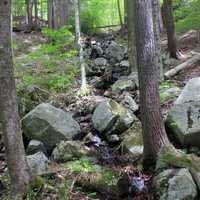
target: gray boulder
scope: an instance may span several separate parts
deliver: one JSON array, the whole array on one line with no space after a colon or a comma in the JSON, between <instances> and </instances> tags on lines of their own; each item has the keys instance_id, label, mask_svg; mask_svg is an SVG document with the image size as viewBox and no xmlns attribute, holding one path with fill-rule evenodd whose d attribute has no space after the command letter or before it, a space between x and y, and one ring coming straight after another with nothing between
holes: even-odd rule
<instances>
[{"instance_id":1,"label":"gray boulder","mask_svg":"<svg viewBox=\"0 0 200 200\"><path fill-rule=\"evenodd\" d=\"M131 80L136 84L137 88L139 88L139 84L138 73L136 72L132 72L128 77L129 80Z\"/></svg>"},{"instance_id":2,"label":"gray boulder","mask_svg":"<svg viewBox=\"0 0 200 200\"><path fill-rule=\"evenodd\" d=\"M79 159L83 157L86 157L92 155L90 148L89 148L80 142L72 141L61 141L53 151L52 154L52 158L57 161L61 162L65 162L74 160Z\"/></svg>"},{"instance_id":3,"label":"gray boulder","mask_svg":"<svg viewBox=\"0 0 200 200\"><path fill-rule=\"evenodd\" d=\"M187 102L196 101L200 101L200 77L196 77L198 78L194 78L188 81L188 82L184 88L182 92L178 98L175 102L175 104L179 104Z\"/></svg>"},{"instance_id":4,"label":"gray boulder","mask_svg":"<svg viewBox=\"0 0 200 200\"><path fill-rule=\"evenodd\" d=\"M123 139L121 145L124 153L128 153L129 155L133 157L137 157L142 156L143 152L143 143L142 130L142 126L140 121L138 119L127 131L123 133L122 137Z\"/></svg>"},{"instance_id":5,"label":"gray boulder","mask_svg":"<svg viewBox=\"0 0 200 200\"><path fill-rule=\"evenodd\" d=\"M48 159L43 152L38 152L32 155L28 155L27 157L27 161L29 168L30 166L31 172L35 175L41 175L45 173L47 171L48 167Z\"/></svg>"},{"instance_id":6,"label":"gray boulder","mask_svg":"<svg viewBox=\"0 0 200 200\"><path fill-rule=\"evenodd\" d=\"M117 44L116 42L112 41L111 43L106 50L106 54L108 58L109 58L111 62L116 63L114 62L119 62L123 60L125 53L125 49L124 47Z\"/></svg>"},{"instance_id":7,"label":"gray boulder","mask_svg":"<svg viewBox=\"0 0 200 200\"><path fill-rule=\"evenodd\" d=\"M47 150L46 150L44 145L41 141L35 140L31 140L29 143L28 148L27 146L26 153L27 155L31 155L36 153L39 152L43 152L46 156L47 154Z\"/></svg>"},{"instance_id":8,"label":"gray boulder","mask_svg":"<svg viewBox=\"0 0 200 200\"><path fill-rule=\"evenodd\" d=\"M139 107L137 103L135 101L131 96L129 93L125 93L123 99L121 103L122 103L122 105L134 113L135 112L139 109Z\"/></svg>"},{"instance_id":9,"label":"gray boulder","mask_svg":"<svg viewBox=\"0 0 200 200\"><path fill-rule=\"evenodd\" d=\"M75 136L80 133L80 127L78 123L73 119L71 113L64 112L63 110L56 108L49 104L42 103L33 110L26 115L22 120L22 125L23 131L25 136L30 140L34 139L43 142L48 151L50 152L60 141L65 140L69 140L73 138Z\"/></svg>"},{"instance_id":10,"label":"gray boulder","mask_svg":"<svg viewBox=\"0 0 200 200\"><path fill-rule=\"evenodd\" d=\"M104 58L97 58L94 60L95 64L95 65L100 66L106 66L107 64L107 60Z\"/></svg>"},{"instance_id":11,"label":"gray boulder","mask_svg":"<svg viewBox=\"0 0 200 200\"><path fill-rule=\"evenodd\" d=\"M183 168L181 169L169 169L162 172L155 177L153 181L155 187L157 191L160 196L159 200L192 200L196 199L197 195L197 188L195 183L192 178L192 177L188 169Z\"/></svg>"},{"instance_id":12,"label":"gray boulder","mask_svg":"<svg viewBox=\"0 0 200 200\"><path fill-rule=\"evenodd\" d=\"M175 104L171 109L167 117L166 123L167 125L172 131L176 137L183 146L196 146L200 147L200 102L191 102L189 103Z\"/></svg>"},{"instance_id":13,"label":"gray boulder","mask_svg":"<svg viewBox=\"0 0 200 200\"><path fill-rule=\"evenodd\" d=\"M101 133L105 133L106 135L113 134L118 134L122 133L130 127L136 119L136 117L125 108L116 102L110 99L107 100L102 102L96 107L92 117L92 121L94 128L100 132Z\"/></svg>"},{"instance_id":14,"label":"gray boulder","mask_svg":"<svg viewBox=\"0 0 200 200\"><path fill-rule=\"evenodd\" d=\"M132 80L126 79L128 78L124 78L122 79L121 79L115 82L111 87L112 91L115 92L120 92L118 93L125 91L131 91L135 90L137 86L136 87L136 83Z\"/></svg>"}]
</instances>

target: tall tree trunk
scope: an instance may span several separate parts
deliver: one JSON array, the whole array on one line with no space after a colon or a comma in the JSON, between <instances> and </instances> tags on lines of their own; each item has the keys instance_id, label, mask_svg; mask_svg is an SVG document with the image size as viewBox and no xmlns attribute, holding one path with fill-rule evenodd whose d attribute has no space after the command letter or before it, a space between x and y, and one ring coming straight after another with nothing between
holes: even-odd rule
<instances>
[{"instance_id":1,"label":"tall tree trunk","mask_svg":"<svg viewBox=\"0 0 200 200\"><path fill-rule=\"evenodd\" d=\"M48 0L48 27L52 29L53 27L54 29L54 13L53 4L53 0Z\"/></svg>"},{"instance_id":2,"label":"tall tree trunk","mask_svg":"<svg viewBox=\"0 0 200 200\"><path fill-rule=\"evenodd\" d=\"M119 17L121 28L122 32L124 29L124 27L122 17L121 9L120 4L120 0L117 0L117 4Z\"/></svg>"},{"instance_id":3,"label":"tall tree trunk","mask_svg":"<svg viewBox=\"0 0 200 200\"><path fill-rule=\"evenodd\" d=\"M131 0L126 0L127 2L127 8L128 26L128 50L129 58L130 68L130 72L137 72L137 54L136 49L135 32L135 1Z\"/></svg>"},{"instance_id":4,"label":"tall tree trunk","mask_svg":"<svg viewBox=\"0 0 200 200\"><path fill-rule=\"evenodd\" d=\"M60 24L61 22L61 26L67 25L68 21L69 13L69 2L68 1L70 0L60 0L60 8L61 20Z\"/></svg>"},{"instance_id":5,"label":"tall tree trunk","mask_svg":"<svg viewBox=\"0 0 200 200\"><path fill-rule=\"evenodd\" d=\"M15 200L18 194L20 195L24 193L29 185L30 181L30 172L26 161L24 148L22 139L22 135L20 127L20 123L17 106L16 95L16 90L15 85L12 55L11 42L11 0L4 0L0 2L0 111L0 120L1 120L4 143L6 149L6 153L9 172L11 179L11 185Z\"/></svg>"},{"instance_id":6,"label":"tall tree trunk","mask_svg":"<svg viewBox=\"0 0 200 200\"><path fill-rule=\"evenodd\" d=\"M26 4L27 16L27 23L29 28L32 28L33 24L33 14L32 16L33 8L33 0L26 0Z\"/></svg>"},{"instance_id":7,"label":"tall tree trunk","mask_svg":"<svg viewBox=\"0 0 200 200\"><path fill-rule=\"evenodd\" d=\"M170 56L177 59L178 57L177 41L176 39L175 26L173 13L173 9L172 0L164 0L163 4L164 18L165 23L167 32L168 44L168 50L170 54Z\"/></svg>"},{"instance_id":8,"label":"tall tree trunk","mask_svg":"<svg viewBox=\"0 0 200 200\"><path fill-rule=\"evenodd\" d=\"M164 79L164 75L162 59L161 50L161 42L160 35L162 30L161 23L160 18L161 20L161 13L160 4L159 0L152 0L152 12L153 16L154 32L155 38L156 52L157 64L158 62L157 66L159 67L158 72L158 77L161 81L162 80Z\"/></svg>"},{"instance_id":9,"label":"tall tree trunk","mask_svg":"<svg viewBox=\"0 0 200 200\"><path fill-rule=\"evenodd\" d=\"M35 24L37 27L38 23L38 0L34 0L35 16Z\"/></svg>"},{"instance_id":10,"label":"tall tree trunk","mask_svg":"<svg viewBox=\"0 0 200 200\"><path fill-rule=\"evenodd\" d=\"M79 49L79 56L81 68L81 80L82 78L81 88L83 95L86 91L87 93L87 83L86 76L85 65L83 51L83 47L81 35L81 31L80 16L80 1L78 0L74 0L75 14L75 25L76 37L77 45Z\"/></svg>"},{"instance_id":11,"label":"tall tree trunk","mask_svg":"<svg viewBox=\"0 0 200 200\"><path fill-rule=\"evenodd\" d=\"M157 60L158 60L156 52L156 44L154 32L153 18L152 13L152 1L148 0L139 1L138 0L135 7L136 17L136 24L135 28L136 32L137 61L138 65L139 85L140 93L140 99L141 117L143 134L144 146L144 166L148 166L154 164L155 161L159 152L163 146L169 143L166 133L162 116L160 108L159 89L158 90L159 84L158 77L159 69Z\"/></svg>"},{"instance_id":12,"label":"tall tree trunk","mask_svg":"<svg viewBox=\"0 0 200 200\"><path fill-rule=\"evenodd\" d=\"M127 0L124 0L124 25L126 29L128 25L128 20L127 11L128 7L127 9Z\"/></svg>"}]
</instances>

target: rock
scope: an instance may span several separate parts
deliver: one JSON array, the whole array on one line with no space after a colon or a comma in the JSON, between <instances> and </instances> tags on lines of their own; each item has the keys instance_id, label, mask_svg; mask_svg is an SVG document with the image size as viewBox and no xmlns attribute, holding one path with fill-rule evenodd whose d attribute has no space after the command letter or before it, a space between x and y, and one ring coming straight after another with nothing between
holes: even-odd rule
<instances>
[{"instance_id":1,"label":"rock","mask_svg":"<svg viewBox=\"0 0 200 200\"><path fill-rule=\"evenodd\" d=\"M47 154L47 152L45 148L43 143L41 141L35 140L31 140L29 143L28 148L27 146L26 153L27 155L31 155L36 153L39 152L43 152L46 156Z\"/></svg>"},{"instance_id":2,"label":"rock","mask_svg":"<svg viewBox=\"0 0 200 200\"><path fill-rule=\"evenodd\" d=\"M86 146L81 143L82 142L70 141L61 141L53 151L52 154L52 158L57 161L61 162L65 162L74 160L79 159L82 157L91 156L92 154L91 149Z\"/></svg>"},{"instance_id":3,"label":"rock","mask_svg":"<svg viewBox=\"0 0 200 200\"><path fill-rule=\"evenodd\" d=\"M176 87L174 87L163 89L160 90L160 96L161 102L164 102L175 98L179 95L181 90L179 89L181 88L174 86Z\"/></svg>"},{"instance_id":4,"label":"rock","mask_svg":"<svg viewBox=\"0 0 200 200\"><path fill-rule=\"evenodd\" d=\"M132 72L128 77L129 80L131 80L136 84L137 88L139 88L139 84L138 73L136 72Z\"/></svg>"},{"instance_id":5,"label":"rock","mask_svg":"<svg viewBox=\"0 0 200 200\"><path fill-rule=\"evenodd\" d=\"M123 132L126 130L132 125L136 118L136 117L125 108L113 100L109 99L108 100L101 102L96 108L94 112L92 118L93 127L101 133L107 135L124 133Z\"/></svg>"},{"instance_id":6,"label":"rock","mask_svg":"<svg viewBox=\"0 0 200 200\"><path fill-rule=\"evenodd\" d=\"M63 110L56 108L49 104L42 103L33 110L26 115L22 120L22 126L25 137L30 140L34 139L43 142L48 152L52 152L51 151L60 141L65 140L69 140L76 136L76 135L80 133L80 128L78 123L72 118L71 113L64 112Z\"/></svg>"},{"instance_id":7,"label":"rock","mask_svg":"<svg viewBox=\"0 0 200 200\"><path fill-rule=\"evenodd\" d=\"M182 92L178 98L175 102L175 104L181 104L187 102L196 101L200 101L200 77L196 77L198 78L194 78L188 81L188 82L184 88Z\"/></svg>"},{"instance_id":8,"label":"rock","mask_svg":"<svg viewBox=\"0 0 200 200\"><path fill-rule=\"evenodd\" d=\"M195 146L200 147L200 102L191 102L189 103L175 104L171 109L167 117L166 123L167 125L174 134L180 143L184 146Z\"/></svg>"},{"instance_id":9,"label":"rock","mask_svg":"<svg viewBox=\"0 0 200 200\"><path fill-rule=\"evenodd\" d=\"M197 195L197 188L188 169L182 168L180 169L168 169L160 173L154 178L153 182L157 191L160 196L159 200L176 200L174 199L181 200L192 200L196 199Z\"/></svg>"},{"instance_id":10,"label":"rock","mask_svg":"<svg viewBox=\"0 0 200 200\"><path fill-rule=\"evenodd\" d=\"M41 175L43 174L47 171L48 167L48 159L43 152L38 152L32 155L28 155L27 158L27 162L30 168L32 173L36 175Z\"/></svg>"},{"instance_id":11,"label":"rock","mask_svg":"<svg viewBox=\"0 0 200 200\"><path fill-rule=\"evenodd\" d=\"M137 103L135 101L131 96L129 93L125 93L124 96L124 97L121 103L122 103L122 105L134 113L134 112L138 111L139 107Z\"/></svg>"},{"instance_id":12,"label":"rock","mask_svg":"<svg viewBox=\"0 0 200 200\"><path fill-rule=\"evenodd\" d=\"M100 66L106 66L107 64L107 60L104 58L96 58L94 62L95 62L95 65Z\"/></svg>"},{"instance_id":13,"label":"rock","mask_svg":"<svg viewBox=\"0 0 200 200\"><path fill-rule=\"evenodd\" d=\"M125 48L117 44L116 42L112 41L111 43L106 50L106 52L105 52L111 63L114 63L122 61L124 57L125 52Z\"/></svg>"},{"instance_id":14,"label":"rock","mask_svg":"<svg viewBox=\"0 0 200 200\"><path fill-rule=\"evenodd\" d=\"M129 61L128 60L124 60L120 62L120 66L123 67L127 68L127 70L130 66Z\"/></svg>"},{"instance_id":15,"label":"rock","mask_svg":"<svg viewBox=\"0 0 200 200\"><path fill-rule=\"evenodd\" d=\"M121 79L115 82L111 87L112 91L115 92L120 92L118 93L125 91L132 91L136 89L136 85L134 81L130 80L129 80L125 78L126 79Z\"/></svg>"},{"instance_id":16,"label":"rock","mask_svg":"<svg viewBox=\"0 0 200 200\"><path fill-rule=\"evenodd\" d=\"M143 143L142 130L142 126L140 121L138 120L136 120L132 126L133 127L129 128L126 132L124 132L122 136L123 140L121 144L122 148L124 152L124 153L128 153L133 157L137 157L142 156L143 152Z\"/></svg>"},{"instance_id":17,"label":"rock","mask_svg":"<svg viewBox=\"0 0 200 200\"><path fill-rule=\"evenodd\" d=\"M109 143L113 143L120 142L120 137L116 134L111 134L113 135L109 135L108 134L107 139Z\"/></svg>"}]
</instances>

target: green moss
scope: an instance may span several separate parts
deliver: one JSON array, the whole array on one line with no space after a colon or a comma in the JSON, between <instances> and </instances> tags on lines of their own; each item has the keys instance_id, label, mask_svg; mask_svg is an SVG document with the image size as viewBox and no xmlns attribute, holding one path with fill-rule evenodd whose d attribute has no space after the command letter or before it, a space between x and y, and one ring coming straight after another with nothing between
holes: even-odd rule
<instances>
[{"instance_id":1,"label":"green moss","mask_svg":"<svg viewBox=\"0 0 200 200\"><path fill-rule=\"evenodd\" d=\"M113 183L113 181L114 175L112 171L107 169L108 170L103 171L102 179L102 183L105 183L107 185L112 185Z\"/></svg>"}]
</instances>

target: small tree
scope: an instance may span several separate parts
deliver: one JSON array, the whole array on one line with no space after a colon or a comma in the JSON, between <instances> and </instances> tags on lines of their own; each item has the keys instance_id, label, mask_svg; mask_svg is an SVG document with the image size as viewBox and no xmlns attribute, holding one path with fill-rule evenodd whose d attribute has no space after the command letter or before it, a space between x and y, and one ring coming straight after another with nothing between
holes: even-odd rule
<instances>
[{"instance_id":1,"label":"small tree","mask_svg":"<svg viewBox=\"0 0 200 200\"><path fill-rule=\"evenodd\" d=\"M25 154L20 126L20 122L18 113L16 97L16 92L14 76L13 69L13 62L11 44L11 0L4 0L0 2L0 121L1 121L4 143L6 151L7 161L9 172L11 179L11 183L13 195L12 199L17 199L17 195L23 195L28 187L31 179L28 166L26 161Z\"/></svg>"}]
</instances>

